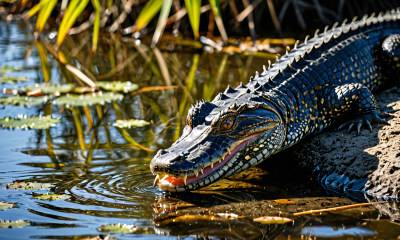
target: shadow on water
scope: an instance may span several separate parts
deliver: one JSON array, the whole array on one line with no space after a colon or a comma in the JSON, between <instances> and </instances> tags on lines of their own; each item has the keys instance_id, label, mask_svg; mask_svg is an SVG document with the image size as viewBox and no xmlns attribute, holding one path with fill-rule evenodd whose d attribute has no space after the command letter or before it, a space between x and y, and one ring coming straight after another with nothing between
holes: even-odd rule
<instances>
[{"instance_id":1,"label":"shadow on water","mask_svg":"<svg viewBox=\"0 0 400 240\"><path fill-rule=\"evenodd\" d=\"M134 224L140 227L135 237L149 238L148 234L159 234L185 237L202 236L246 239L303 237L310 236L341 237L351 235L393 237L400 229L396 222L359 219L375 219L379 214L372 206L318 216L301 216L288 223L275 222L264 224L252 221L254 217L262 215L288 217L294 212L355 203L347 198L331 197L320 186L318 182L310 181L311 176L292 168L282 173L277 166L271 165L255 168L192 193L173 195L163 193L153 187L153 176L149 170L149 162L155 151L167 147L178 138L184 124L188 108L199 99L210 100L229 85L236 86L241 82L246 83L252 74L260 70L275 54L246 52L242 54L217 53L201 51L183 40L162 43L159 49L150 49L146 44L137 40L122 39L115 35L103 36L97 55L92 53L89 34L83 33L66 40L59 52L55 51L53 35L35 41L24 27L13 24L0 24L0 53L3 57L0 64L21 67L21 71L8 74L15 76L28 76L28 81L2 84L7 90L3 92L1 98L23 96L22 100L1 104L0 118L14 117L20 114L31 116L50 116L62 120L53 128L26 131L1 129L0 149L3 154L0 160L0 200L18 204L16 208L0 211L0 220L30 220L29 232L22 229L0 229L0 237L8 238L18 233L21 239L77 239L105 234L98 230L100 226L117 223ZM53 184L53 188L34 190L6 187L13 182ZM143 119L151 124L129 128L117 126L117 120ZM33 92L28 86L50 82L56 86L56 91L46 92L44 86L40 85L41 94L29 96ZM65 194L69 197L64 200L42 200L34 198L39 193ZM92 80L97 87L106 82L122 84L123 88L89 88ZM119 239L130 239L130 234L113 234ZM278 51L285 48L271 44L270 48ZM137 84L137 88L127 87L126 82ZM70 85L74 87L64 92L60 89ZM12 89L17 89L17 96L10 95ZM48 98L38 103L34 102L43 96ZM61 97L76 96L63 102ZM387 234L384 229L394 229ZM164 236L150 236L160 238Z\"/></svg>"}]
</instances>

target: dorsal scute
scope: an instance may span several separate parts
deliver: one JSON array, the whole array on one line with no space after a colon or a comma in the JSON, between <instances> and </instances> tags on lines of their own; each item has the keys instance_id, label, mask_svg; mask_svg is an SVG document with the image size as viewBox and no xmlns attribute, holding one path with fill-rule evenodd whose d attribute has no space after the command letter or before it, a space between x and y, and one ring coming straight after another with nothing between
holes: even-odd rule
<instances>
[{"instance_id":1,"label":"dorsal scute","mask_svg":"<svg viewBox=\"0 0 400 240\"><path fill-rule=\"evenodd\" d=\"M194 127L203 124L207 115L214 109L218 107L218 106L210 102L204 101L205 100L201 100L199 101L198 101L190 108L188 112L188 116L191 120L191 124L193 128Z\"/></svg>"}]
</instances>

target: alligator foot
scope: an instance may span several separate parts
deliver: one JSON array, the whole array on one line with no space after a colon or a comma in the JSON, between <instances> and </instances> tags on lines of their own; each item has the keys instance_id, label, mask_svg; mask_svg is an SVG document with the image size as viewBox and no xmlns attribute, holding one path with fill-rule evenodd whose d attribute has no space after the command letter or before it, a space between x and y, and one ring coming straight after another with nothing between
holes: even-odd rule
<instances>
[{"instance_id":1,"label":"alligator foot","mask_svg":"<svg viewBox=\"0 0 400 240\"><path fill-rule=\"evenodd\" d=\"M357 129L357 136L358 134L359 136L362 125L366 125L370 131L371 132L372 132L372 128L371 123L373 121L387 125L390 125L387 121L379 117L377 113L375 112L371 112L364 114L360 114L355 118L340 125L337 129L337 130L341 130L347 127L347 132L350 133L353 129L355 126Z\"/></svg>"}]
</instances>

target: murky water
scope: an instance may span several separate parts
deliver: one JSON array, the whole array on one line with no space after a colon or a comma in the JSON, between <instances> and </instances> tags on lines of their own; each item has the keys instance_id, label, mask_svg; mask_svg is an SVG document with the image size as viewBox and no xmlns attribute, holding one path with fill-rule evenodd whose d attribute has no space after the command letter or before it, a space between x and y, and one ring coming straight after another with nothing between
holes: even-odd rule
<instances>
[{"instance_id":1,"label":"murky water","mask_svg":"<svg viewBox=\"0 0 400 240\"><path fill-rule=\"evenodd\" d=\"M61 50L71 65L77 66L86 74L102 81L130 81L139 85L139 91L124 93L123 100L111 101L104 99L105 103L82 107L73 104L57 105L50 101L30 107L14 105L0 105L0 118L17 116L21 114L29 116L49 115L62 120L56 126L46 130L18 130L0 129L0 200L17 204L14 208L0 211L0 220L29 220L30 225L20 228L0 229L0 239L77 239L109 234L98 230L103 225L120 223L138 225L141 230L133 234L110 233L118 239L144 238L163 239L169 235L191 238L198 236L210 236L247 239L254 238L300 238L304 236L336 237L351 236L361 236L391 238L400 232L400 227L392 221L363 221L361 216L331 215L324 217L308 217L296 220L294 224L255 225L248 220L215 220L198 215L192 219L167 221L164 217L168 212L195 206L207 208L240 202L249 202L294 197L327 197L326 193L314 183L304 186L298 176L270 176L266 171L258 168L199 192L180 196L169 196L153 187L154 176L149 172L149 163L155 151L168 146L178 137L188 109L197 99L211 99L229 84L237 86L242 80L245 84L254 72L261 69L269 54L235 55L175 51L171 52L156 52L130 41L121 41L113 36L105 38L96 55L91 52L89 34L82 34L67 41ZM27 27L14 24L0 23L0 66L7 65L23 68L8 75L29 77L27 82L1 84L1 88L16 89L47 81L57 84L86 85L72 75L52 55L53 41L50 37L36 42ZM119 119L141 119L152 123L146 126L128 129L117 128L112 124ZM54 187L35 190L16 189L7 187L12 182L35 182L54 185ZM68 194L66 200L42 200L34 198L38 193ZM376 211L363 209L373 217L379 216ZM231 206L227 206L216 210L226 212ZM167 89L160 89L159 86L171 86Z\"/></svg>"}]
</instances>

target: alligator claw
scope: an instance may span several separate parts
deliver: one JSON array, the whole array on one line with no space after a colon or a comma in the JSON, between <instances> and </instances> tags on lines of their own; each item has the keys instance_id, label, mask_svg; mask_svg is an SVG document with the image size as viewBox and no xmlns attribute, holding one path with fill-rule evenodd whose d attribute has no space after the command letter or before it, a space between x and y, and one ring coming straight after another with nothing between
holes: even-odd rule
<instances>
[{"instance_id":1,"label":"alligator claw","mask_svg":"<svg viewBox=\"0 0 400 240\"><path fill-rule=\"evenodd\" d=\"M351 120L340 125L337 129L337 130L341 130L347 127L347 133L350 133L356 125L357 135L359 135L360 134L362 126L366 126L369 130L372 133L372 129L371 122L375 122L387 125L390 125L387 121L381 118L375 113L371 112L373 113L364 114L360 115L357 117Z\"/></svg>"}]
</instances>

